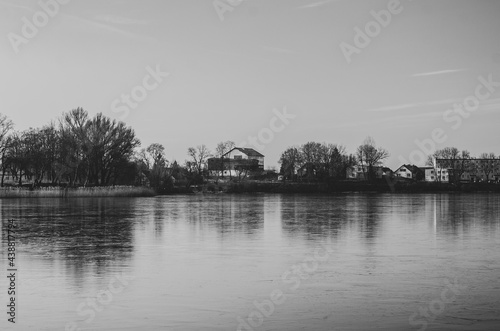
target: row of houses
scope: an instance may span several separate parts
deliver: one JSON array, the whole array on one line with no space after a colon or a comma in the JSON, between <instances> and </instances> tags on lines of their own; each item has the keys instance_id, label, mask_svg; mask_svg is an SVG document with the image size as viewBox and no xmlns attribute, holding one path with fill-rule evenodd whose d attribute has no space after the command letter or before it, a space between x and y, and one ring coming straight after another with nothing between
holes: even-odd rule
<instances>
[{"instance_id":1,"label":"row of houses","mask_svg":"<svg viewBox=\"0 0 500 331\"><path fill-rule=\"evenodd\" d=\"M500 182L500 160L495 160L495 166L491 168L491 172L487 173L479 167L474 165L470 166L471 170L465 170L459 171L456 169L448 167L440 167L436 161L436 167L420 167L410 164L401 165L397 170L393 171L389 168L380 166L373 167L373 176L378 179L382 179L387 177L394 178L399 178L414 181L437 182L449 183L453 181L455 172L461 182ZM369 170L367 166L362 165L358 165L348 168L346 175L347 179L360 180L367 180L369 176ZM485 160L473 160L469 162L479 162Z\"/></svg>"},{"instance_id":2,"label":"row of houses","mask_svg":"<svg viewBox=\"0 0 500 331\"><path fill-rule=\"evenodd\" d=\"M466 160L458 159L434 159L434 167L421 167L411 164L404 164L394 171L388 167L382 166L376 166L372 168L374 178L382 179L386 177L415 181L438 182L449 183L455 179L455 174L460 177L460 181L465 182L500 182L500 159L470 159ZM264 155L251 148L247 148L235 147L223 155L224 163L221 168L220 162L220 158L214 158L211 166L209 161L209 170L216 171L221 169L221 175L228 176L235 176L240 175L243 168L248 167L248 161L254 160L255 166L255 170L264 170ZM346 172L346 178L353 180L367 180L371 176L367 165L357 165L348 168ZM469 170L458 171L458 169L449 166L459 163L463 165L464 161L467 162ZM306 164L296 171L298 176L306 176L308 168ZM489 173L485 172L483 167L484 163L489 164Z\"/></svg>"}]
</instances>

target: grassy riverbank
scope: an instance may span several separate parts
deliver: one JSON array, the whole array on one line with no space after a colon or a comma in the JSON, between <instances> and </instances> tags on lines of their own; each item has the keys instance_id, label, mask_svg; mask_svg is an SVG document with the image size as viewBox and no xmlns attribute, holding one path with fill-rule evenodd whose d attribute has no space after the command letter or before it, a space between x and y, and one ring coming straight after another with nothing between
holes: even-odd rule
<instances>
[{"instance_id":1,"label":"grassy riverbank","mask_svg":"<svg viewBox=\"0 0 500 331\"><path fill-rule=\"evenodd\" d=\"M152 189L144 187L126 186L109 186L107 187L89 187L71 188L49 187L33 189L14 187L8 187L0 188L0 198L66 198L89 197L148 197L156 195L155 191Z\"/></svg>"}]
</instances>

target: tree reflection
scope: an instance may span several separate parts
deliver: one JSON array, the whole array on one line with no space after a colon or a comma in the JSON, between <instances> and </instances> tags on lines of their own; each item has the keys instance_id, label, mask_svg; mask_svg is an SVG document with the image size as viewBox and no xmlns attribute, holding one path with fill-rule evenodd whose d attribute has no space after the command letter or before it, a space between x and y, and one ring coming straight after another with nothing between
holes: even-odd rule
<instances>
[{"instance_id":1,"label":"tree reflection","mask_svg":"<svg viewBox=\"0 0 500 331\"><path fill-rule=\"evenodd\" d=\"M184 208L185 217L192 226L202 230L213 230L222 237L232 234L242 234L246 236L255 236L263 229L264 223L264 205L265 197L262 195L226 195L222 196L212 196L201 198L191 198L185 203Z\"/></svg>"},{"instance_id":2,"label":"tree reflection","mask_svg":"<svg viewBox=\"0 0 500 331\"><path fill-rule=\"evenodd\" d=\"M307 240L312 240L327 237L335 237L343 226L347 223L348 219L346 207L347 200L347 196L301 196L296 195L292 196L283 196L281 204L282 226L283 230L291 236L304 236Z\"/></svg>"},{"instance_id":3,"label":"tree reflection","mask_svg":"<svg viewBox=\"0 0 500 331\"><path fill-rule=\"evenodd\" d=\"M19 244L19 248L25 254L38 259L46 259L53 262L60 259L67 261L75 273L80 273L85 266L93 265L99 274L111 261L130 258L133 246L132 244L133 232L132 214L134 209L129 200L84 198L82 199L28 199L4 200L1 205L2 217L2 229L5 228L5 222L9 219L15 219L18 226L16 239Z\"/></svg>"}]
</instances>

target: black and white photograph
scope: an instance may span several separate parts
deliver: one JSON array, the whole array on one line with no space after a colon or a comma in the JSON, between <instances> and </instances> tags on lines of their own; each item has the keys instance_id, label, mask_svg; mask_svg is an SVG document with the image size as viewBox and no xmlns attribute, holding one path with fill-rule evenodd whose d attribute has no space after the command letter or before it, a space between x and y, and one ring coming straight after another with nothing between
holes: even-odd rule
<instances>
[{"instance_id":1,"label":"black and white photograph","mask_svg":"<svg viewBox=\"0 0 500 331\"><path fill-rule=\"evenodd\" d=\"M0 0L0 301L1 331L490 331L500 331L500 0Z\"/></svg>"}]
</instances>

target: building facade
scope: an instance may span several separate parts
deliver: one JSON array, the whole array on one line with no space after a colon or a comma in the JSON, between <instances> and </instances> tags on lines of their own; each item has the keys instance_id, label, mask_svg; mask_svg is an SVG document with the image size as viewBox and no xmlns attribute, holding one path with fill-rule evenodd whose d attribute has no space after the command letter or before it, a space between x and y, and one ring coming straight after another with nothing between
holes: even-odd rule
<instances>
[{"instance_id":1,"label":"building facade","mask_svg":"<svg viewBox=\"0 0 500 331\"><path fill-rule=\"evenodd\" d=\"M251 172L264 170L264 155L251 148L244 148L236 147L219 158L212 158L208 160L208 170L213 173L215 172L218 176L239 177L243 176L244 177L248 176Z\"/></svg>"},{"instance_id":2,"label":"building facade","mask_svg":"<svg viewBox=\"0 0 500 331\"><path fill-rule=\"evenodd\" d=\"M418 181L425 180L425 172L420 168L414 165L412 165L407 164L400 166L394 173L395 177L403 178L409 180L413 180Z\"/></svg>"}]
</instances>

